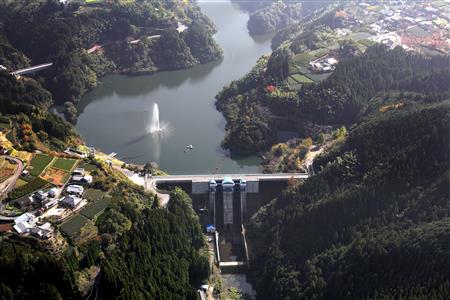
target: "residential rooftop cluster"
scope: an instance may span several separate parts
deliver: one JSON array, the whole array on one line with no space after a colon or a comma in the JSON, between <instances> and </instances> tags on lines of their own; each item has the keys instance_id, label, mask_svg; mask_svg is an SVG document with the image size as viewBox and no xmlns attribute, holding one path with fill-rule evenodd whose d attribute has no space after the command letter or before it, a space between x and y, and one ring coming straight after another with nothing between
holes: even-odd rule
<instances>
[{"instance_id":1,"label":"residential rooftop cluster","mask_svg":"<svg viewBox=\"0 0 450 300\"><path fill-rule=\"evenodd\" d=\"M391 49L401 47L408 51L413 51L428 55L440 55L450 53L450 0L427 2L403 1L367 2L346 1L343 7L331 14L332 18L326 18L318 25L329 25L322 27L314 27L314 34L305 34L303 40L299 38L297 54L292 57L287 83L291 89L298 90L304 84L322 81L331 75L339 61L343 59L342 55L348 55L347 51L351 51L355 54L364 52L367 48L376 43L382 44ZM350 46L346 51L342 51L347 42Z\"/></svg>"},{"instance_id":2,"label":"residential rooftop cluster","mask_svg":"<svg viewBox=\"0 0 450 300\"><path fill-rule=\"evenodd\" d=\"M333 71L338 63L338 60L334 57L333 57L328 54L326 54L326 55L318 59L314 60L309 63L312 70L318 72L329 72Z\"/></svg>"},{"instance_id":3,"label":"residential rooftop cluster","mask_svg":"<svg viewBox=\"0 0 450 300\"><path fill-rule=\"evenodd\" d=\"M89 174L82 168L75 168L72 173L71 177L65 185L61 188L53 187L47 190L40 190L28 196L25 196L15 201L16 206L23 210L30 210L14 219L15 224L13 228L15 232L21 235L32 235L42 239L48 239L52 237L54 230L50 223L41 221L47 218L52 217L58 221L61 221L68 218L87 204L87 200L83 199L83 195L86 187L92 184L93 176Z\"/></svg>"},{"instance_id":4,"label":"residential rooftop cluster","mask_svg":"<svg viewBox=\"0 0 450 300\"><path fill-rule=\"evenodd\" d=\"M423 52L430 51L435 51L439 53L449 53L450 49L450 1L445 0L441 1L431 1L427 2L417 1L398 1L384 2L380 4L376 4L361 2L356 6L349 6L346 10L345 16L351 21L353 25L366 26L375 35L369 39L374 41L383 43L392 48L400 46L408 50Z\"/></svg>"}]
</instances>

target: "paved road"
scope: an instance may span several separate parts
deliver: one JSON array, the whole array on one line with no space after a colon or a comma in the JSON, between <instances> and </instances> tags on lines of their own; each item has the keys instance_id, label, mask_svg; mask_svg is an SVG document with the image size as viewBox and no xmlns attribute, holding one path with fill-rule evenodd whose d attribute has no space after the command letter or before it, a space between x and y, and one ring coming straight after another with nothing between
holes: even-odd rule
<instances>
[{"instance_id":1,"label":"paved road","mask_svg":"<svg viewBox=\"0 0 450 300\"><path fill-rule=\"evenodd\" d=\"M177 175L155 176L149 177L149 176L144 179L144 184L145 189L149 190L156 194L160 200L160 204L162 207L166 207L171 197L168 194L162 193L157 189L157 183L168 182L207 182L212 179L221 180L226 177L230 177L235 180L240 179L245 179L248 181L260 181L269 180L273 181L282 180L287 180L291 178L300 179L305 179L309 177L307 173L275 173L271 174L230 174L226 175L218 174L214 175L210 174L200 175Z\"/></svg>"},{"instance_id":2,"label":"paved road","mask_svg":"<svg viewBox=\"0 0 450 300\"><path fill-rule=\"evenodd\" d=\"M170 199L170 195L168 194L162 193L157 189L156 184L158 182L152 179L156 177L150 177L146 176L144 182L144 188L151 191L157 195L160 202L161 203L159 203L161 207L167 207L168 204ZM161 177L165 177L167 176L163 176Z\"/></svg>"},{"instance_id":3,"label":"paved road","mask_svg":"<svg viewBox=\"0 0 450 300\"><path fill-rule=\"evenodd\" d=\"M8 156L5 156L5 158L15 162L17 165L16 171L15 171L14 175L13 175L0 184L0 199L4 199L7 195L14 187L17 180L23 171L23 162L19 159ZM3 207L0 207L0 211L1 211Z\"/></svg>"},{"instance_id":4,"label":"paved road","mask_svg":"<svg viewBox=\"0 0 450 300\"><path fill-rule=\"evenodd\" d=\"M184 182L182 181L191 182L189 181L197 182L202 181L207 182L211 179L219 180L223 180L225 177L229 177L235 180L244 179L248 181L255 180L263 181L268 180L272 181L281 180L286 180L291 178L298 179L305 179L309 177L309 175L305 173L272 173L270 174L218 174L214 175L210 174L198 175L177 175L157 176L149 177L148 180L158 182L169 182L173 181Z\"/></svg>"},{"instance_id":5,"label":"paved road","mask_svg":"<svg viewBox=\"0 0 450 300\"><path fill-rule=\"evenodd\" d=\"M160 201L160 206L166 207L170 199L169 194L163 193L157 189L157 183L166 182L207 182L212 179L221 180L226 177L230 177L235 180L240 179L245 179L248 181L262 181L269 180L273 181L282 180L287 180L291 178L300 179L305 179L309 177L309 175L305 173L283 173L261 174L215 174L217 175L208 174L200 175L196 174L192 175L177 175L155 176L149 176L141 177L134 172L119 167L115 167L128 177L133 182L156 194Z\"/></svg>"}]
</instances>

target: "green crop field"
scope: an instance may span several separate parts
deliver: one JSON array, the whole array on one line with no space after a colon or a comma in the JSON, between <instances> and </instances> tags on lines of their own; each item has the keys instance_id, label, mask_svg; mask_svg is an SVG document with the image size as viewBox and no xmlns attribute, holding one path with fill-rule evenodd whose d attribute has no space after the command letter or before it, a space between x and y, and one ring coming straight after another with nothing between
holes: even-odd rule
<instances>
[{"instance_id":1,"label":"green crop field","mask_svg":"<svg viewBox=\"0 0 450 300\"><path fill-rule=\"evenodd\" d=\"M310 54L314 56L314 58L319 58L325 55L329 52L329 49L325 48L320 48L322 49L318 49L310 52Z\"/></svg>"},{"instance_id":2,"label":"green crop field","mask_svg":"<svg viewBox=\"0 0 450 300\"><path fill-rule=\"evenodd\" d=\"M76 164L77 160L73 159L69 159L59 158L53 163L52 167L53 167L67 171L71 171L74 165Z\"/></svg>"},{"instance_id":3,"label":"green crop field","mask_svg":"<svg viewBox=\"0 0 450 300\"><path fill-rule=\"evenodd\" d=\"M95 170L98 170L98 167L96 165L92 164L85 164L81 166L78 167L85 168L83 169L87 172L91 172Z\"/></svg>"},{"instance_id":4,"label":"green crop field","mask_svg":"<svg viewBox=\"0 0 450 300\"><path fill-rule=\"evenodd\" d=\"M93 219L107 207L111 201L111 199L109 198L104 198L91 204L87 206L80 211L80 214L92 220Z\"/></svg>"},{"instance_id":5,"label":"green crop field","mask_svg":"<svg viewBox=\"0 0 450 300\"><path fill-rule=\"evenodd\" d=\"M35 154L30 163L30 174L34 176L39 176L42 172L50 163L53 159L53 157L43 154Z\"/></svg>"},{"instance_id":6,"label":"green crop field","mask_svg":"<svg viewBox=\"0 0 450 300\"><path fill-rule=\"evenodd\" d=\"M308 66L310 61L314 59L314 57L308 52L302 52L302 53L295 55L292 59L293 63L299 66L307 67Z\"/></svg>"},{"instance_id":7,"label":"green crop field","mask_svg":"<svg viewBox=\"0 0 450 300\"><path fill-rule=\"evenodd\" d=\"M313 81L309 78L302 74L296 74L289 76L294 80L299 83L312 83Z\"/></svg>"},{"instance_id":8,"label":"green crop field","mask_svg":"<svg viewBox=\"0 0 450 300\"><path fill-rule=\"evenodd\" d=\"M27 184L28 182L22 179L23 178L18 178L15 185L15 188L18 188Z\"/></svg>"},{"instance_id":9,"label":"green crop field","mask_svg":"<svg viewBox=\"0 0 450 300\"><path fill-rule=\"evenodd\" d=\"M16 199L32 193L33 192L41 189L49 183L43 179L39 178L41 177L37 177L32 180L26 184L16 188L9 195L11 199Z\"/></svg>"},{"instance_id":10,"label":"green crop field","mask_svg":"<svg viewBox=\"0 0 450 300\"><path fill-rule=\"evenodd\" d=\"M96 189L89 189L85 192L84 197L85 198L89 200L89 201L94 202L100 200L104 197L106 193L100 190Z\"/></svg>"},{"instance_id":11,"label":"green crop field","mask_svg":"<svg viewBox=\"0 0 450 300\"><path fill-rule=\"evenodd\" d=\"M68 235L66 236L72 237L77 233L78 233L83 226L88 222L88 220L85 216L77 214L61 225L60 228L63 234Z\"/></svg>"}]
</instances>

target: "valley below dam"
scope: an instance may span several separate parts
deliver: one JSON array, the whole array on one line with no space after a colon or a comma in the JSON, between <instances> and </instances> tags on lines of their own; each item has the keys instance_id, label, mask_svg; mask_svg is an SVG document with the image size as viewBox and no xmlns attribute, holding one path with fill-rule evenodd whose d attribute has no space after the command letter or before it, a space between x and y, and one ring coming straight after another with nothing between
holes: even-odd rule
<instances>
[{"instance_id":1,"label":"valley below dam","mask_svg":"<svg viewBox=\"0 0 450 300\"><path fill-rule=\"evenodd\" d=\"M225 120L215 107L215 96L224 86L246 74L254 65L258 58L265 54L270 54L270 36L254 38L249 35L246 24L249 17L235 4L225 1L199 1L199 5L204 13L216 24L217 30L215 38L225 55L221 60L184 70L160 72L152 75L134 76L111 75L103 78L98 86L84 96L78 107L80 114L75 127L88 144L105 152L116 152L119 158L129 163L143 164L152 161L158 163L161 169L171 174L249 173L259 173L261 160L258 156L232 157L220 146L225 134ZM160 134L152 134L149 129L152 121L152 112L155 102L159 107L159 121L164 129ZM192 144L192 150L186 147Z\"/></svg>"}]
</instances>

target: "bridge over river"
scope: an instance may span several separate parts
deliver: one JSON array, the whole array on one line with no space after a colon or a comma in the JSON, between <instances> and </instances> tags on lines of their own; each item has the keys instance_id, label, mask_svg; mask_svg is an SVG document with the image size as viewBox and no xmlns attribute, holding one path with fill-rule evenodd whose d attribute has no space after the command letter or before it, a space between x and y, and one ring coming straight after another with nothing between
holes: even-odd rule
<instances>
[{"instance_id":1,"label":"bridge over river","mask_svg":"<svg viewBox=\"0 0 450 300\"><path fill-rule=\"evenodd\" d=\"M21 76L29 74L32 74L36 72L50 68L54 64L51 62L47 63L45 63L28 67L11 72L11 74L15 75L16 76Z\"/></svg>"}]
</instances>

